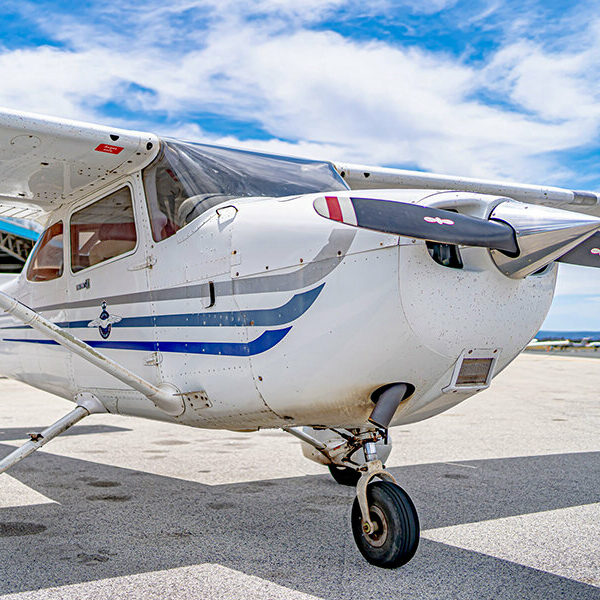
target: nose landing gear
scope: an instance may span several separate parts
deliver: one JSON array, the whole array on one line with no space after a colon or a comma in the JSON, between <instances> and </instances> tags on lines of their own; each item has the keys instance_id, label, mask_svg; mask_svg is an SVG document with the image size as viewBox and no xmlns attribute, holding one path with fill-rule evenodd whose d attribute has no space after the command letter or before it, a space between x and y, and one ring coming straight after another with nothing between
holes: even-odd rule
<instances>
[{"instance_id":1,"label":"nose landing gear","mask_svg":"<svg viewBox=\"0 0 600 600\"><path fill-rule=\"evenodd\" d=\"M373 455L374 444L368 442L364 447L366 463L361 469L362 473L357 485L357 496L352 507L351 522L355 542L362 555L369 563L382 568L397 568L409 562L418 548L420 527L416 508L408 495L395 481L393 477ZM382 481L371 481L378 476Z\"/></svg>"},{"instance_id":2,"label":"nose landing gear","mask_svg":"<svg viewBox=\"0 0 600 600\"><path fill-rule=\"evenodd\" d=\"M343 485L356 485L357 494L352 508L351 525L355 541L360 552L369 563L382 568L397 568L409 562L416 552L419 542L420 527L416 508L408 495L396 482L394 478L384 467L377 454L377 444L386 439L387 431L378 429L332 430L342 438L342 443L327 444L298 427L284 429L316 449L324 458L335 481ZM364 452L364 461L354 454Z\"/></svg>"}]
</instances>

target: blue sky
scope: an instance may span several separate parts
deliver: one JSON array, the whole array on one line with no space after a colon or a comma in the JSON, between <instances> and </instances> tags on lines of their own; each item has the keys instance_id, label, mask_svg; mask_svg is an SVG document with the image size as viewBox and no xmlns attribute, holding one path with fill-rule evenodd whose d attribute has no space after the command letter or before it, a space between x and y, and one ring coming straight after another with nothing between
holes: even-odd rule
<instances>
[{"instance_id":1,"label":"blue sky","mask_svg":"<svg viewBox=\"0 0 600 600\"><path fill-rule=\"evenodd\" d=\"M73 3L56 0L5 0L0 8L0 106L153 131L186 138L307 156L451 173L600 190L600 85L600 5L597 1L401 0L245 0L183 0L110 3L90 0ZM600 273L567 266L561 269L558 295L545 327L553 329L600 329Z\"/></svg>"}]
</instances>

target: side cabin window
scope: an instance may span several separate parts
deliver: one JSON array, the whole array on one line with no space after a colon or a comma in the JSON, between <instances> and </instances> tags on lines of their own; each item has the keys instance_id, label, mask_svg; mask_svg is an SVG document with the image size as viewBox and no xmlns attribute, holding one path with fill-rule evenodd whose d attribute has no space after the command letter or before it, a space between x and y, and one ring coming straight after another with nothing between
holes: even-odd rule
<instances>
[{"instance_id":1,"label":"side cabin window","mask_svg":"<svg viewBox=\"0 0 600 600\"><path fill-rule=\"evenodd\" d=\"M114 257L127 253L135 248L137 240L135 225L131 192L127 186L74 213L71 218L70 229L71 253L71 266L74 273L103 262Z\"/></svg>"},{"instance_id":2,"label":"side cabin window","mask_svg":"<svg viewBox=\"0 0 600 600\"><path fill-rule=\"evenodd\" d=\"M46 229L34 250L26 274L28 280L33 282L48 281L61 277L64 269L63 240L63 224L61 220Z\"/></svg>"}]
</instances>

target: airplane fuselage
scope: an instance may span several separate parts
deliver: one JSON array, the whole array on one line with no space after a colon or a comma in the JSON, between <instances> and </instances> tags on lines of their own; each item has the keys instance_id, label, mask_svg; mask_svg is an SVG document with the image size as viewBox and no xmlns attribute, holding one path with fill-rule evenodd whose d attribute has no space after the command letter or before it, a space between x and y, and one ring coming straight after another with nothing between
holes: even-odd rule
<instances>
[{"instance_id":1,"label":"airplane fuselage","mask_svg":"<svg viewBox=\"0 0 600 600\"><path fill-rule=\"evenodd\" d=\"M393 382L408 383L412 392L396 412L392 425L414 422L438 414L488 386L489 380L456 382L461 361L470 356L491 359L492 376L498 373L516 357L538 330L550 306L556 278L556 265L523 279L508 279L494 264L487 248L461 248L462 269L436 263L424 241L361 229L323 219L313 208L314 195L280 198L241 198L218 204L160 243L153 239L140 175L133 175L67 209L54 210L47 224L62 223L67 232L74 213L110 192L127 187L132 192L136 243L128 252L87 268L73 269L69 236L65 236L65 269L60 276L48 281L29 281L26 269L5 291L157 386L166 382L184 393L198 392L198 401L186 400L185 412L176 418L166 414L139 393L8 316L0 318L0 371L4 374L70 400L81 390L92 391L110 412L159 419L198 427L237 429L307 425L358 427L364 425L373 407L371 393ZM445 206L453 195L391 190L377 192L377 197ZM499 198L478 195L469 211L487 216Z\"/></svg>"}]
</instances>

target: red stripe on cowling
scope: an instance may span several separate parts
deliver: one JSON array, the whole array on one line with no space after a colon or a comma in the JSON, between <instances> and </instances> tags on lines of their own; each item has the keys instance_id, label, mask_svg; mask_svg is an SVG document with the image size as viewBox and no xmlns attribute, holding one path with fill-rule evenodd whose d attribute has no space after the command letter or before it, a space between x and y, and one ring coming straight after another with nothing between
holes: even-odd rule
<instances>
[{"instance_id":1,"label":"red stripe on cowling","mask_svg":"<svg viewBox=\"0 0 600 600\"><path fill-rule=\"evenodd\" d=\"M326 201L330 219L338 221L343 223L342 213L338 198L336 197L326 196L325 199Z\"/></svg>"}]
</instances>

